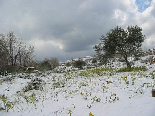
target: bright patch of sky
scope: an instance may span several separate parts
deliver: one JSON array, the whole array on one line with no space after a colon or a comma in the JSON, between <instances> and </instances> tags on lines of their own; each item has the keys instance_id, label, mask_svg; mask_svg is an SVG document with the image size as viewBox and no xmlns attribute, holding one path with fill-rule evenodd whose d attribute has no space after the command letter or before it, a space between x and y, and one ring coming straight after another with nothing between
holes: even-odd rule
<instances>
[{"instance_id":1,"label":"bright patch of sky","mask_svg":"<svg viewBox=\"0 0 155 116\"><path fill-rule=\"evenodd\" d=\"M141 12L145 11L148 7L150 7L152 0L136 0L136 3L138 7L139 12Z\"/></svg>"}]
</instances>

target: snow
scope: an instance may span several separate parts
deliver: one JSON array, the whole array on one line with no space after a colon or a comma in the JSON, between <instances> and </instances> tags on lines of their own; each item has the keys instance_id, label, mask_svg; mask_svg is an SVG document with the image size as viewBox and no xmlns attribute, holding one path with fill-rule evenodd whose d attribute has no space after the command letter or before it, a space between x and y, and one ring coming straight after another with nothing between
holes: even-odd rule
<instances>
[{"instance_id":1,"label":"snow","mask_svg":"<svg viewBox=\"0 0 155 116\"><path fill-rule=\"evenodd\" d=\"M81 71L73 71L61 73L57 73L47 72L38 74L34 73L17 74L12 76L14 78L10 81L5 81L0 84L0 95L3 95L7 96L7 100L14 103L13 109L10 109L7 113L4 109L0 111L0 116L70 116L68 113L71 109L71 116L90 116L89 115L90 111L94 116L155 116L155 99L152 95L151 91L155 84L155 79L149 74L155 70L155 64L150 65L139 62L141 61L136 61L135 65L140 66L144 65L149 69L143 73L142 71L138 72L124 72L120 73L113 71L112 72L108 71L105 72L101 75L93 74L86 76L80 76ZM33 78L39 78L43 80L46 84L43 85L43 90L30 90L24 93L22 90ZM28 97L32 95L34 93L37 100L27 102L23 95ZM0 107L4 107L3 103L0 99ZM4 78L6 78L9 76L1 76L0 81ZM118 63L114 63L115 67L116 67Z\"/></svg>"}]
</instances>

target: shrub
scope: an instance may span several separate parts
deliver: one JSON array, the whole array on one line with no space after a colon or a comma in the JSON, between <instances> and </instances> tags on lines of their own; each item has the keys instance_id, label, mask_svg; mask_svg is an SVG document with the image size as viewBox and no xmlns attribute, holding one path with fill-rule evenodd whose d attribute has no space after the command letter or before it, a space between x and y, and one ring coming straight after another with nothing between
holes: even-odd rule
<instances>
[{"instance_id":1,"label":"shrub","mask_svg":"<svg viewBox=\"0 0 155 116\"><path fill-rule=\"evenodd\" d=\"M23 87L24 92L26 92L30 90L34 90L32 89L37 90L43 90L43 85L44 81L42 79L36 78L34 79L32 79L24 89Z\"/></svg>"},{"instance_id":2,"label":"shrub","mask_svg":"<svg viewBox=\"0 0 155 116\"><path fill-rule=\"evenodd\" d=\"M13 109L14 104L8 100L8 98L4 95L0 95L0 101L2 101L3 105L3 107L0 107L0 110L5 110L7 112L11 109Z\"/></svg>"},{"instance_id":3,"label":"shrub","mask_svg":"<svg viewBox=\"0 0 155 116\"><path fill-rule=\"evenodd\" d=\"M22 93L20 93L20 96L24 98L27 104L28 103L33 103L33 104L39 100L36 98L36 94L34 93L33 93L29 95L30 94L26 95Z\"/></svg>"},{"instance_id":4,"label":"shrub","mask_svg":"<svg viewBox=\"0 0 155 116\"><path fill-rule=\"evenodd\" d=\"M155 78L155 74L152 72L151 72L148 74L152 76L152 80L153 79Z\"/></svg>"},{"instance_id":5,"label":"shrub","mask_svg":"<svg viewBox=\"0 0 155 116\"><path fill-rule=\"evenodd\" d=\"M133 67L129 68L125 67L124 68L120 68L117 72L128 72L135 71L133 72L142 71L146 71L147 70L146 66L142 66L138 67Z\"/></svg>"},{"instance_id":6,"label":"shrub","mask_svg":"<svg viewBox=\"0 0 155 116\"><path fill-rule=\"evenodd\" d=\"M0 71L0 75L5 76L9 75L8 74L7 71Z\"/></svg>"},{"instance_id":7,"label":"shrub","mask_svg":"<svg viewBox=\"0 0 155 116\"><path fill-rule=\"evenodd\" d=\"M81 59L78 60L73 63L73 66L76 68L83 69L83 66L87 65L86 64L86 62L81 60Z\"/></svg>"},{"instance_id":8,"label":"shrub","mask_svg":"<svg viewBox=\"0 0 155 116\"><path fill-rule=\"evenodd\" d=\"M65 82L61 81L55 83L53 83L53 87L56 88L66 87L65 86Z\"/></svg>"},{"instance_id":9,"label":"shrub","mask_svg":"<svg viewBox=\"0 0 155 116\"><path fill-rule=\"evenodd\" d=\"M8 76L4 77L1 79L1 82L10 82L15 78L12 76L10 77Z\"/></svg>"}]
</instances>

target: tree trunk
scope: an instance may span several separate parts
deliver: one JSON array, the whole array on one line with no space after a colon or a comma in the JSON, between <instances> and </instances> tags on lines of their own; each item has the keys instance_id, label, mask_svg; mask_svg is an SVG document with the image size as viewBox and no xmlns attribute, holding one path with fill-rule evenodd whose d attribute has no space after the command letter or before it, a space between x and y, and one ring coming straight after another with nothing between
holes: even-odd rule
<instances>
[{"instance_id":1,"label":"tree trunk","mask_svg":"<svg viewBox=\"0 0 155 116\"><path fill-rule=\"evenodd\" d=\"M124 56L124 57L127 67L127 68L131 68L131 64L129 62L127 58L127 55Z\"/></svg>"},{"instance_id":2,"label":"tree trunk","mask_svg":"<svg viewBox=\"0 0 155 116\"><path fill-rule=\"evenodd\" d=\"M152 89L152 97L155 97L155 89Z\"/></svg>"}]
</instances>

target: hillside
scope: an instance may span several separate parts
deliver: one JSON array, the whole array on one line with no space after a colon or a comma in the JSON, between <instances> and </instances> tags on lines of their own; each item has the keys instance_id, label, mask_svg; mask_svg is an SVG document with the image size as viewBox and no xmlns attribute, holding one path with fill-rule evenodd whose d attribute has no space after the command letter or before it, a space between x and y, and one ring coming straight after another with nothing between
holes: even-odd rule
<instances>
[{"instance_id":1,"label":"hillside","mask_svg":"<svg viewBox=\"0 0 155 116\"><path fill-rule=\"evenodd\" d=\"M125 64L123 62L119 62L117 59L113 62L105 67L106 66L101 66L97 68L84 70L76 70L64 71L60 73L56 73L51 71L41 72L26 73L10 74L6 76L0 76L0 116L155 116L155 109L154 111L155 104L154 96L153 98L151 92L155 85L155 63L150 64L148 61L149 56L144 56L139 60L134 62L134 67L132 71L128 71L124 68Z\"/></svg>"}]
</instances>

